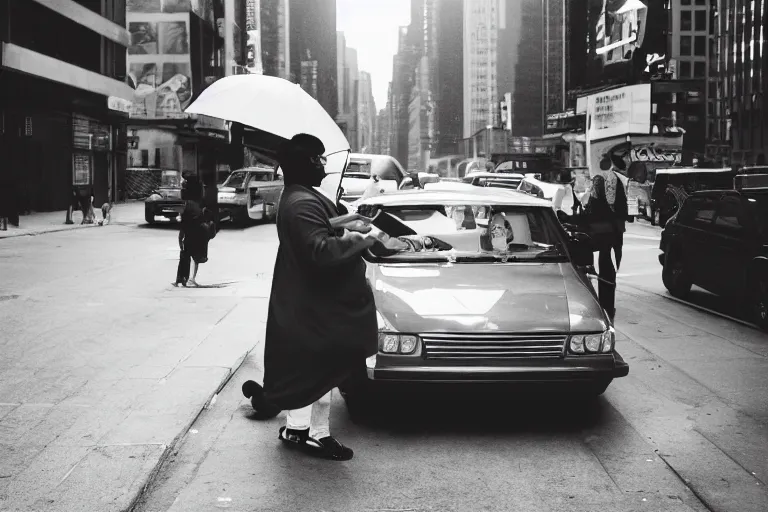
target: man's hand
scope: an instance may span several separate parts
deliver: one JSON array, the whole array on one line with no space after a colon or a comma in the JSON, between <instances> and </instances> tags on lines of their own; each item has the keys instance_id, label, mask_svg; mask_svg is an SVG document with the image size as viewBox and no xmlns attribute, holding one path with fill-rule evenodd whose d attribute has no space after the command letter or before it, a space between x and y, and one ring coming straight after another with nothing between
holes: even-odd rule
<instances>
[{"instance_id":1,"label":"man's hand","mask_svg":"<svg viewBox=\"0 0 768 512\"><path fill-rule=\"evenodd\" d=\"M335 229L343 229L363 233L367 233L371 231L371 223L372 219L356 213L355 213L333 218L330 221L331 226Z\"/></svg>"}]
</instances>

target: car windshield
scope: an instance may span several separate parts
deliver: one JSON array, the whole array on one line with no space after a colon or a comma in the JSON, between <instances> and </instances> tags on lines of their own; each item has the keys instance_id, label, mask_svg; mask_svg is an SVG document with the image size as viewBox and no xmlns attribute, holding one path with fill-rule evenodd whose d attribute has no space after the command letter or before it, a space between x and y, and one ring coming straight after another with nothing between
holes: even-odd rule
<instances>
[{"instance_id":1,"label":"car windshield","mask_svg":"<svg viewBox=\"0 0 768 512\"><path fill-rule=\"evenodd\" d=\"M369 178L371 175L371 162L362 160L363 161L351 161L348 166L347 170L345 173L345 177L362 178Z\"/></svg>"},{"instance_id":2,"label":"car windshield","mask_svg":"<svg viewBox=\"0 0 768 512\"><path fill-rule=\"evenodd\" d=\"M415 233L397 238L411 246L408 250L385 256L375 256L375 250L367 257L377 262L410 262L447 261L460 263L526 261L568 261L552 210L544 207L470 204L389 206L384 207L368 206L358 211L365 215L389 215L392 223L404 233L410 231ZM397 235L388 228L388 233Z\"/></svg>"},{"instance_id":3,"label":"car windshield","mask_svg":"<svg viewBox=\"0 0 768 512\"><path fill-rule=\"evenodd\" d=\"M161 182L160 186L163 188L181 188L181 173L177 171L163 171L161 175Z\"/></svg>"},{"instance_id":4,"label":"car windshield","mask_svg":"<svg viewBox=\"0 0 768 512\"><path fill-rule=\"evenodd\" d=\"M235 171L229 176L222 186L227 187L239 188L243 188L244 186L246 175L247 173L243 171Z\"/></svg>"}]
</instances>

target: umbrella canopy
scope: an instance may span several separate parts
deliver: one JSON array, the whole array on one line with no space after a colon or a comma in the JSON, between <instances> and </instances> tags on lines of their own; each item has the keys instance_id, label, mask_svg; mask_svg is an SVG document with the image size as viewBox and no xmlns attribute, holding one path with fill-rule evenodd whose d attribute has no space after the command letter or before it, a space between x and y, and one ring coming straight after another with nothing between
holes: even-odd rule
<instances>
[{"instance_id":1,"label":"umbrella canopy","mask_svg":"<svg viewBox=\"0 0 768 512\"><path fill-rule=\"evenodd\" d=\"M317 101L308 94L298 85L281 78L263 75L250 74L229 76L218 80L206 88L200 95L184 112L192 114L200 114L243 124L288 140L298 133L306 133L316 136L323 142L327 154L343 151L349 151L350 145L343 133L334 120Z\"/></svg>"}]
</instances>

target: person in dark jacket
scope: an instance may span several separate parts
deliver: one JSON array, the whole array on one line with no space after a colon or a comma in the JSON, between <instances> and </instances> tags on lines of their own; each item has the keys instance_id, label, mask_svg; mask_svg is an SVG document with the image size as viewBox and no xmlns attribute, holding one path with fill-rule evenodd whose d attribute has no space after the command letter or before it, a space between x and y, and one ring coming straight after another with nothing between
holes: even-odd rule
<instances>
[{"instance_id":1,"label":"person in dark jacket","mask_svg":"<svg viewBox=\"0 0 768 512\"><path fill-rule=\"evenodd\" d=\"M243 384L243 391L257 411L272 409L287 411L286 425L279 430L279 440L287 446L320 458L339 461L352 459L354 452L331 436L329 422L331 391L363 365L365 359L378 352L378 325L373 293L365 277L366 267L361 253L376 243L376 239L348 229L338 229L331 221L338 216L337 205L315 189L325 177L324 145L312 135L299 134L281 148L278 160L284 172L285 188L279 205L276 224L279 241L268 311L264 358L264 387L252 381Z\"/></svg>"},{"instance_id":2,"label":"person in dark jacket","mask_svg":"<svg viewBox=\"0 0 768 512\"><path fill-rule=\"evenodd\" d=\"M614 170L610 159L606 158L600 162L600 171L592 180L592 189L586 209L586 213L592 222L600 223L605 226L604 233L600 235L600 248L598 258L598 294L601 306L608 314L613 323L615 316L615 299L616 277L622 258L624 232L626 231L626 222L629 218L628 211L627 197L622 181Z\"/></svg>"},{"instance_id":3,"label":"person in dark jacket","mask_svg":"<svg viewBox=\"0 0 768 512\"><path fill-rule=\"evenodd\" d=\"M185 207L181 217L179 236L180 258L174 287L180 285L197 287L196 277L199 265L208 261L208 244L211 238L211 230L215 230L212 220L207 218L206 213L202 206L203 194L203 188L196 176L190 176L186 181L182 190L182 197L185 201ZM190 278L190 266L192 267Z\"/></svg>"},{"instance_id":4,"label":"person in dark jacket","mask_svg":"<svg viewBox=\"0 0 768 512\"><path fill-rule=\"evenodd\" d=\"M10 171L6 170L5 172L0 171L0 230L6 231L9 222L18 227L18 212L14 179Z\"/></svg>"}]
</instances>

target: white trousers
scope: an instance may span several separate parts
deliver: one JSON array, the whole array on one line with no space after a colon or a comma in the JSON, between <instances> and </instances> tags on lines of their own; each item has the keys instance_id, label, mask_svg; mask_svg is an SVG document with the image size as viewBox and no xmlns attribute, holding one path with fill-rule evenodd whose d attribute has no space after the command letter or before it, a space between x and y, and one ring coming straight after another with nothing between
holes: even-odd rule
<instances>
[{"instance_id":1,"label":"white trousers","mask_svg":"<svg viewBox=\"0 0 768 512\"><path fill-rule=\"evenodd\" d=\"M289 429L301 430L310 429L309 436L314 439L318 440L330 436L330 429L329 425L332 392L329 392L314 403L301 409L287 411L286 426Z\"/></svg>"}]
</instances>

